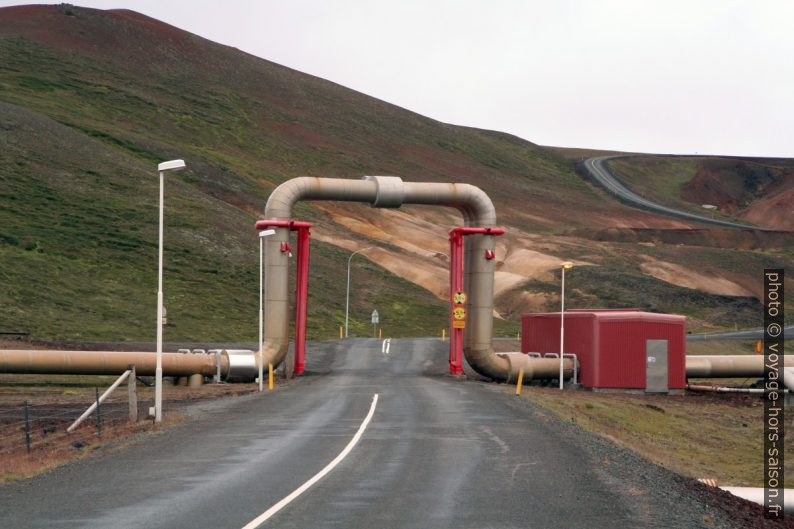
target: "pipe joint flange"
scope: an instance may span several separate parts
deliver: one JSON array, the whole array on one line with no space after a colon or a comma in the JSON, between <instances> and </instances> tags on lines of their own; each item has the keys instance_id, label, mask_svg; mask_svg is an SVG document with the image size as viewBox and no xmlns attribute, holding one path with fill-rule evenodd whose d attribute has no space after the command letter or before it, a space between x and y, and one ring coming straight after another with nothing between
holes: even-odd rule
<instances>
[{"instance_id":1,"label":"pipe joint flange","mask_svg":"<svg viewBox=\"0 0 794 529\"><path fill-rule=\"evenodd\" d=\"M405 193L402 178L393 176L364 176L363 179L374 182L376 186L376 195L375 199L371 204L372 207L383 208L399 208L403 203L405 197Z\"/></svg>"}]
</instances>

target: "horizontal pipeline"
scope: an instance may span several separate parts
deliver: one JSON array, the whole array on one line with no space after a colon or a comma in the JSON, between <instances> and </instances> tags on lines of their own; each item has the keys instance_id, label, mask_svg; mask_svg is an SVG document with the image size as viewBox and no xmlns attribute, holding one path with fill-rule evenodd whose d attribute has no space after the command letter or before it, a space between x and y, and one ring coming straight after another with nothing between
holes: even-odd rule
<instances>
[{"instance_id":1,"label":"horizontal pipeline","mask_svg":"<svg viewBox=\"0 0 794 529\"><path fill-rule=\"evenodd\" d=\"M0 373L49 374L118 375L123 373L133 364L139 376L155 376L156 360L156 353L148 352L79 351L27 350L0 350ZM213 376L216 372L216 361L215 354L188 354L163 352L162 357L163 373L167 376L188 376L194 374ZM228 355L221 355L221 374L225 376L229 368Z\"/></svg>"},{"instance_id":2,"label":"horizontal pipeline","mask_svg":"<svg viewBox=\"0 0 794 529\"><path fill-rule=\"evenodd\" d=\"M691 378L748 378L764 376L764 355L686 355L686 377ZM782 356L785 367L794 367L794 356L787 356Z\"/></svg>"},{"instance_id":3,"label":"horizontal pipeline","mask_svg":"<svg viewBox=\"0 0 794 529\"><path fill-rule=\"evenodd\" d=\"M714 386L702 385L697 385L687 384L686 390L697 391L725 393L738 393L761 394L765 393L766 390L759 388L735 387ZM787 393L790 391L784 388L783 392Z\"/></svg>"}]
</instances>

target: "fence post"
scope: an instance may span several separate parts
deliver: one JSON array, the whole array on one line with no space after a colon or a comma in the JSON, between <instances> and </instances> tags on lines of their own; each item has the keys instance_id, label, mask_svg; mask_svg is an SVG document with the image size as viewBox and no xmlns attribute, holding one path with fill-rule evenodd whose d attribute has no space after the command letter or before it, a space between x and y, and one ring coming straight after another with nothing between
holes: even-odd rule
<instances>
[{"instance_id":1,"label":"fence post","mask_svg":"<svg viewBox=\"0 0 794 529\"><path fill-rule=\"evenodd\" d=\"M31 439L30 434L29 417L28 402L26 399L24 402L24 414L25 434L25 438L27 450L28 455L31 451Z\"/></svg>"},{"instance_id":2,"label":"fence post","mask_svg":"<svg viewBox=\"0 0 794 529\"><path fill-rule=\"evenodd\" d=\"M131 372L128 379L128 389L129 411L129 421L133 423L137 422L138 418L138 412L136 376L136 369L134 365L129 365L128 368Z\"/></svg>"},{"instance_id":3,"label":"fence post","mask_svg":"<svg viewBox=\"0 0 794 529\"><path fill-rule=\"evenodd\" d=\"M101 440L101 406L99 400L99 396L98 387L95 387L96 403L96 422L98 435Z\"/></svg>"}]
</instances>

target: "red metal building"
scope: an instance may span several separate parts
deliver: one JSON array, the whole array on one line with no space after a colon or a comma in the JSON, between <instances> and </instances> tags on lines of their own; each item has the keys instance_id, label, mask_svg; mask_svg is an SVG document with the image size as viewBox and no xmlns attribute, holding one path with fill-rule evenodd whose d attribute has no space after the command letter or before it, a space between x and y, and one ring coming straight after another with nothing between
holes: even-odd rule
<instances>
[{"instance_id":1,"label":"red metal building","mask_svg":"<svg viewBox=\"0 0 794 529\"><path fill-rule=\"evenodd\" d=\"M565 312L564 324L565 330L564 342L565 354L576 354L580 364L579 381L584 387L599 388L641 389L651 392L665 392L682 390L686 385L685 366L685 316L650 313L637 310L572 310ZM525 353L560 353L560 313L549 313L527 314L522 317L522 336L521 351Z\"/></svg>"}]
</instances>

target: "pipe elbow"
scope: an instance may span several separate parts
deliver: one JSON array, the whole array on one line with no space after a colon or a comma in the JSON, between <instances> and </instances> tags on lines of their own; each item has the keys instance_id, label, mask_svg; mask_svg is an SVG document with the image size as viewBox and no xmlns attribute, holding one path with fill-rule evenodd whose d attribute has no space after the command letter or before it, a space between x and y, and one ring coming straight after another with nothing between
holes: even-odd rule
<instances>
[{"instance_id":1,"label":"pipe elbow","mask_svg":"<svg viewBox=\"0 0 794 529\"><path fill-rule=\"evenodd\" d=\"M318 179L312 177L304 176L291 179L277 186L270 195L265 206L265 214L267 218L278 219L291 219L292 215L292 210L295 204L309 194L313 187L313 182Z\"/></svg>"},{"instance_id":2,"label":"pipe elbow","mask_svg":"<svg viewBox=\"0 0 794 529\"><path fill-rule=\"evenodd\" d=\"M468 184L461 184L467 187L469 194L469 198L468 203L470 204L472 220L477 227L490 227L495 226L497 221L495 208L489 196L481 188Z\"/></svg>"}]
</instances>

